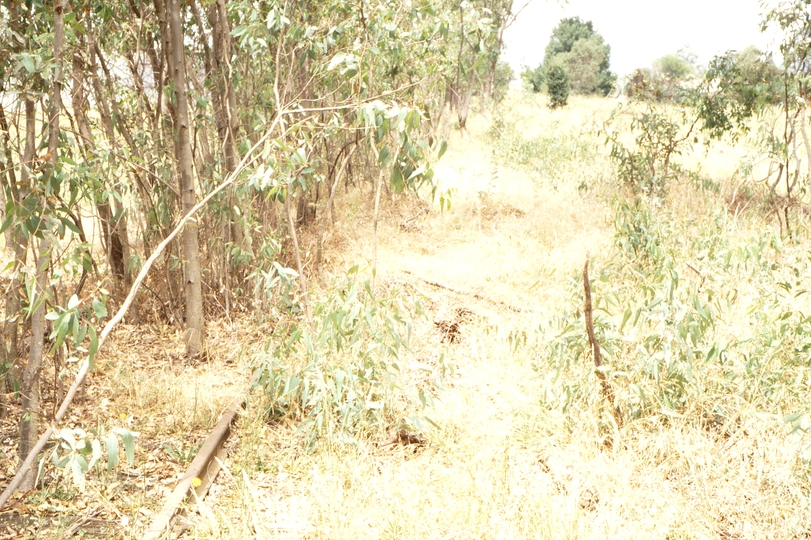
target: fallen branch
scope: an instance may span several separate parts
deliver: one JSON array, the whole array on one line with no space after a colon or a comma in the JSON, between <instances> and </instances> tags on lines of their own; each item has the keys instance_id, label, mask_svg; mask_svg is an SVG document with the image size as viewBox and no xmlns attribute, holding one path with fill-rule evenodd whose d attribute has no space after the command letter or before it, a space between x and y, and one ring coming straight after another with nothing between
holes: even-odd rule
<instances>
[{"instance_id":1,"label":"fallen branch","mask_svg":"<svg viewBox=\"0 0 811 540\"><path fill-rule=\"evenodd\" d=\"M421 215L428 212L427 208L422 208L413 216L409 218L400 224L400 229L408 229L412 227L412 223Z\"/></svg>"},{"instance_id":2,"label":"fallen branch","mask_svg":"<svg viewBox=\"0 0 811 540\"><path fill-rule=\"evenodd\" d=\"M600 346L595 336L593 320L593 312L590 283L588 275L589 259L589 254L587 253L583 274L585 294L585 318L586 326L589 342L592 348L596 374L600 381L602 390L602 395L609 403L612 409L614 419L618 427L622 427L623 424L621 412L617 406L614 393L606 374L602 368L603 362Z\"/></svg>"},{"instance_id":3,"label":"fallen branch","mask_svg":"<svg viewBox=\"0 0 811 540\"><path fill-rule=\"evenodd\" d=\"M699 289L702 287L705 281L706 277L703 273L691 265L690 263L686 263L686 266L691 270L697 274L701 279L700 286L699 284Z\"/></svg>"},{"instance_id":4,"label":"fallen branch","mask_svg":"<svg viewBox=\"0 0 811 540\"><path fill-rule=\"evenodd\" d=\"M414 276L418 279L431 286L442 289L461 295L471 296L477 299L505 307L511 311L519 313L523 311L522 309L511 305L503 301L490 298L480 295L480 294L468 291L462 291L437 282L432 281L416 276ZM414 275L410 271L404 270L405 274Z\"/></svg>"}]
</instances>

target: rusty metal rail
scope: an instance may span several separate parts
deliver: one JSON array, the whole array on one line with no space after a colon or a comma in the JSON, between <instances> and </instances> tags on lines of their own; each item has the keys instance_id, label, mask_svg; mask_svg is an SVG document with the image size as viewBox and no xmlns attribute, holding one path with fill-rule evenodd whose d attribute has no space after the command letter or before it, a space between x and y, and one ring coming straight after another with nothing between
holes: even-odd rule
<instances>
[{"instance_id":1,"label":"rusty metal rail","mask_svg":"<svg viewBox=\"0 0 811 540\"><path fill-rule=\"evenodd\" d=\"M231 404L226 410L208 437L185 473L172 492L167 498L161 510L154 518L143 537L143 540L158 540L162 538L170 538L174 536L173 525L183 506L189 500L193 489L195 495L194 500L204 498L220 470L226 455L224 444L230 434L232 425L244 404L247 396L258 380L260 372L257 370L252 377L248 387L241 399ZM195 486L195 479L199 479L199 484Z\"/></svg>"}]
</instances>

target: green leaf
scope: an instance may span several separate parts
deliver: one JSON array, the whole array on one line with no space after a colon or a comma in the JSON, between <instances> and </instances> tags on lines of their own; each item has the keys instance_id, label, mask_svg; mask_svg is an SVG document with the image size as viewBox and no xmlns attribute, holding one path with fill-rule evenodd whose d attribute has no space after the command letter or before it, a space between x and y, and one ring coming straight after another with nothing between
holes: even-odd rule
<instances>
[{"instance_id":1,"label":"green leaf","mask_svg":"<svg viewBox=\"0 0 811 540\"><path fill-rule=\"evenodd\" d=\"M81 234L80 230L72 220L65 217L60 217L60 221L62 224L73 232L78 235Z\"/></svg>"},{"instance_id":2,"label":"green leaf","mask_svg":"<svg viewBox=\"0 0 811 540\"><path fill-rule=\"evenodd\" d=\"M85 474L87 469L87 464L83 457L77 455L73 457L71 464L71 470L74 483L81 491L84 491L86 480Z\"/></svg>"},{"instance_id":3,"label":"green leaf","mask_svg":"<svg viewBox=\"0 0 811 540\"><path fill-rule=\"evenodd\" d=\"M93 371L94 365L94 360L96 355L98 351L99 346L98 337L94 326L90 325L88 327L91 341L89 353L88 357L89 369Z\"/></svg>"},{"instance_id":4,"label":"green leaf","mask_svg":"<svg viewBox=\"0 0 811 540\"><path fill-rule=\"evenodd\" d=\"M0 226L0 234L4 233L6 231L13 221L13 215L8 215L7 217Z\"/></svg>"},{"instance_id":5,"label":"green leaf","mask_svg":"<svg viewBox=\"0 0 811 540\"><path fill-rule=\"evenodd\" d=\"M396 192L402 192L405 186L405 180L402 171L398 168L393 168L391 176L391 184Z\"/></svg>"},{"instance_id":6,"label":"green leaf","mask_svg":"<svg viewBox=\"0 0 811 540\"><path fill-rule=\"evenodd\" d=\"M422 163L424 164L421 165L415 170L411 173L407 179L409 181L410 181L416 177L424 173L426 169L426 164Z\"/></svg>"},{"instance_id":7,"label":"green leaf","mask_svg":"<svg viewBox=\"0 0 811 540\"><path fill-rule=\"evenodd\" d=\"M77 347L83 342L88 330L88 325L80 325L78 332L74 336L74 346ZM77 320L78 322L78 317Z\"/></svg>"},{"instance_id":8,"label":"green leaf","mask_svg":"<svg viewBox=\"0 0 811 540\"><path fill-rule=\"evenodd\" d=\"M128 463L131 465L134 463L135 442L133 433L128 430L123 430L122 436L124 448L125 448Z\"/></svg>"},{"instance_id":9,"label":"green leaf","mask_svg":"<svg viewBox=\"0 0 811 540\"><path fill-rule=\"evenodd\" d=\"M22 57L22 59L24 68L30 73L34 73L36 70L34 61L32 57L28 55Z\"/></svg>"},{"instance_id":10,"label":"green leaf","mask_svg":"<svg viewBox=\"0 0 811 540\"><path fill-rule=\"evenodd\" d=\"M448 146L448 143L446 139L442 139L440 142L438 155L437 158L438 159L442 157L446 151Z\"/></svg>"},{"instance_id":11,"label":"green leaf","mask_svg":"<svg viewBox=\"0 0 811 540\"><path fill-rule=\"evenodd\" d=\"M346 60L350 55L343 52L339 52L333 57L328 66L327 70L333 70L337 66L342 63L346 61Z\"/></svg>"},{"instance_id":12,"label":"green leaf","mask_svg":"<svg viewBox=\"0 0 811 540\"><path fill-rule=\"evenodd\" d=\"M391 160L392 154L390 146L387 144L380 149L379 154L378 161L381 167L383 168L387 167Z\"/></svg>"},{"instance_id":13,"label":"green leaf","mask_svg":"<svg viewBox=\"0 0 811 540\"><path fill-rule=\"evenodd\" d=\"M104 438L105 445L107 453L107 469L108 473L119 464L119 459L118 455L119 447L117 437L113 432Z\"/></svg>"},{"instance_id":14,"label":"green leaf","mask_svg":"<svg viewBox=\"0 0 811 540\"><path fill-rule=\"evenodd\" d=\"M107 312L106 308L102 302L95 298L92 303L93 310L96 318L100 320L107 317Z\"/></svg>"},{"instance_id":15,"label":"green leaf","mask_svg":"<svg viewBox=\"0 0 811 540\"><path fill-rule=\"evenodd\" d=\"M68 446L71 450L75 450L77 446L76 438L75 439L71 430L67 428L63 428L59 433L58 438L63 440Z\"/></svg>"},{"instance_id":16,"label":"green leaf","mask_svg":"<svg viewBox=\"0 0 811 540\"><path fill-rule=\"evenodd\" d=\"M90 462L88 464L88 469L92 469L95 464L101 456L101 444L99 440L94 438L91 442L92 453Z\"/></svg>"}]
</instances>

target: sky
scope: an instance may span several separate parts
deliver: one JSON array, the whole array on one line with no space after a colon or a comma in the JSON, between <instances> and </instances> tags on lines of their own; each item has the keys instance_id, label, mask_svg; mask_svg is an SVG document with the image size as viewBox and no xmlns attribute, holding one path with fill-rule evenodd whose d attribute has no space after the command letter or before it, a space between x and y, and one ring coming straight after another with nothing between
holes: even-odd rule
<instances>
[{"instance_id":1,"label":"sky","mask_svg":"<svg viewBox=\"0 0 811 540\"><path fill-rule=\"evenodd\" d=\"M621 76L626 75L641 67L650 67L655 59L687 49L698 57L699 63L705 64L714 56L731 49L740 50L750 45L769 51L775 50L774 37L760 33L761 12L761 0L573 0L565 4L554 0L533 0L521 13L517 21L505 32L506 50L504 56L516 72L520 72L522 66L534 67L542 63L544 51L553 29L562 18L578 16L585 21L592 20L595 29L611 47L611 70ZM515 6L523 5L527 0L515 0Z\"/></svg>"}]
</instances>

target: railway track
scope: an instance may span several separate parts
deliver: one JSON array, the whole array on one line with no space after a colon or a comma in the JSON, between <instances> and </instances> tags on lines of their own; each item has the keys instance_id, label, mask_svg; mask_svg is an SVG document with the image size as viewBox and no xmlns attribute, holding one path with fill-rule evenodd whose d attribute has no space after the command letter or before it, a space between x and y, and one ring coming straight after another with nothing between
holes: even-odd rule
<instances>
[{"instance_id":1,"label":"railway track","mask_svg":"<svg viewBox=\"0 0 811 540\"><path fill-rule=\"evenodd\" d=\"M184 475L171 493L166 499L161 510L154 518L143 536L143 540L154 540L176 537L183 531L184 527L176 525L177 518L183 513L184 507L190 501L203 500L221 469L226 456L224 445L231 432L231 427L251 390L258 380L259 372L253 374L249 384L240 397L229 406L206 439Z\"/></svg>"}]
</instances>

